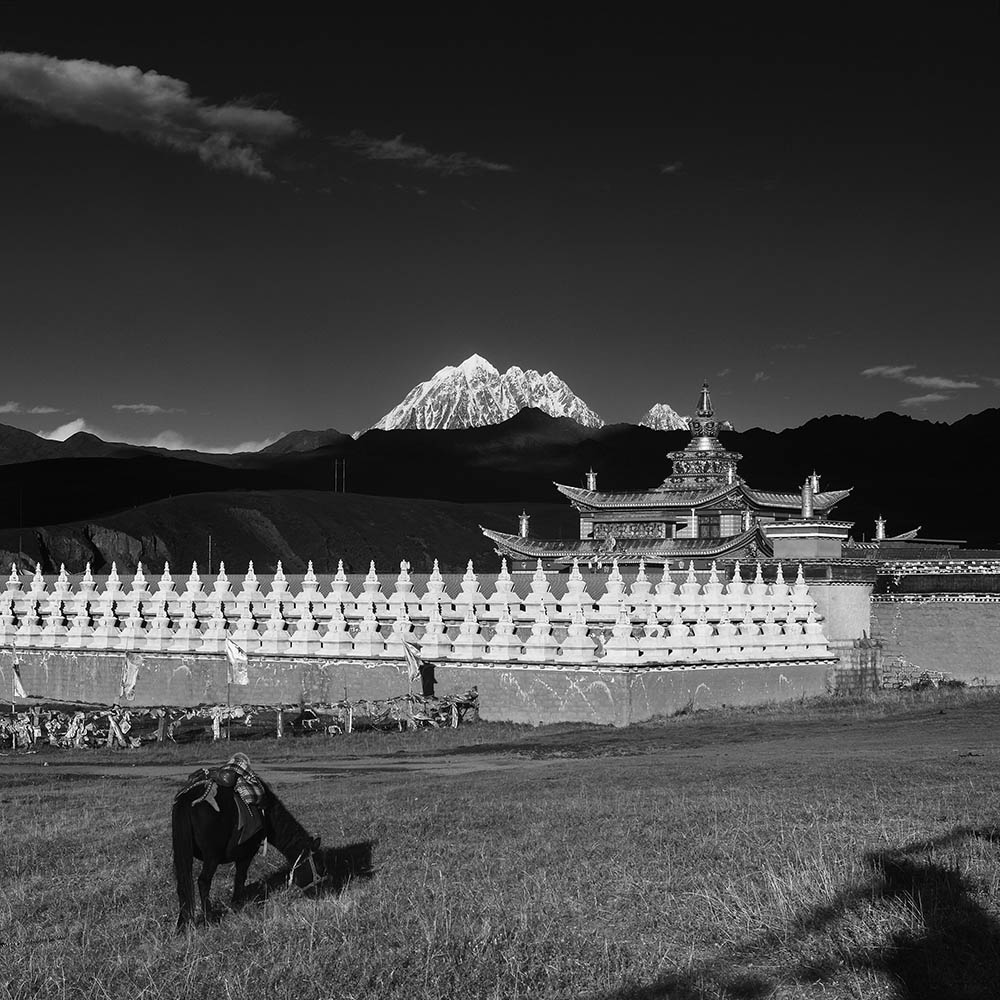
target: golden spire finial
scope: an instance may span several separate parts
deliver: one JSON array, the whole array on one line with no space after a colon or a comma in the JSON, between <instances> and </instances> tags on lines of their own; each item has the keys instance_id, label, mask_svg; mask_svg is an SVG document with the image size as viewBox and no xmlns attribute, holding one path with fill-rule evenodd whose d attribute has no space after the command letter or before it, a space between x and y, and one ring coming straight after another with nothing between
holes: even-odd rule
<instances>
[{"instance_id":1,"label":"golden spire finial","mask_svg":"<svg viewBox=\"0 0 1000 1000\"><path fill-rule=\"evenodd\" d=\"M698 407L698 416L703 417L710 417L714 415L714 411L710 397L707 379L703 384L701 391Z\"/></svg>"}]
</instances>

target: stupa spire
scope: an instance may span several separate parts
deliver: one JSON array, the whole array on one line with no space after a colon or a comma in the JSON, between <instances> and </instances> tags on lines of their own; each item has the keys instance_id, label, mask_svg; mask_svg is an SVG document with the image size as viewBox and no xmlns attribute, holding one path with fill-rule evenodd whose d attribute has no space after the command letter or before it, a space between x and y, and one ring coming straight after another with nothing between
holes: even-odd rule
<instances>
[{"instance_id":1,"label":"stupa spire","mask_svg":"<svg viewBox=\"0 0 1000 1000\"><path fill-rule=\"evenodd\" d=\"M737 464L742 456L738 453L728 451L719 440L720 422L716 419L707 381L702 386L696 414L689 419L691 439L683 450L669 453L672 464L671 474L661 485L660 490L703 490L732 486L738 481Z\"/></svg>"},{"instance_id":2,"label":"stupa spire","mask_svg":"<svg viewBox=\"0 0 1000 1000\"><path fill-rule=\"evenodd\" d=\"M704 381L702 386L700 394L697 412L699 417L710 417L714 415L714 409L711 401L708 382Z\"/></svg>"}]
</instances>

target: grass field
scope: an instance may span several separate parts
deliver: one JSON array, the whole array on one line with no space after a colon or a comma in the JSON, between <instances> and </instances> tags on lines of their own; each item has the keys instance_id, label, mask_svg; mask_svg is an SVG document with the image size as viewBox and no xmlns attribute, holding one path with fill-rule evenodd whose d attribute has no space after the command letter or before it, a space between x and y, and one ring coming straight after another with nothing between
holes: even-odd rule
<instances>
[{"instance_id":1,"label":"grass field","mask_svg":"<svg viewBox=\"0 0 1000 1000\"><path fill-rule=\"evenodd\" d=\"M176 902L169 848L169 802L186 772L239 746L202 745L115 753L49 751L0 761L0 997L441 998L587 997L597 1000L787 997L1000 997L1000 781L997 777L1000 694L958 691L885 696L873 702L819 701L790 708L702 713L618 731L571 725L539 728L477 725L453 731L258 742L243 747L297 816L329 846L371 845L375 874L324 896L287 889L186 936L175 937ZM272 849L250 875L262 879L282 861ZM231 884L224 868L214 885L217 902L227 902Z\"/></svg>"}]
</instances>

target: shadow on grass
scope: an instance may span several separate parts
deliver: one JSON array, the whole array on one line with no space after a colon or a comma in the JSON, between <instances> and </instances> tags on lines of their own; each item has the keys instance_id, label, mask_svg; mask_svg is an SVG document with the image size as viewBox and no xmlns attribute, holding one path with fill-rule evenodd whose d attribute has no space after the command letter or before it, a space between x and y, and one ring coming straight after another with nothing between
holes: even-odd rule
<instances>
[{"instance_id":1,"label":"shadow on grass","mask_svg":"<svg viewBox=\"0 0 1000 1000\"><path fill-rule=\"evenodd\" d=\"M772 934L749 940L728 954L683 974L671 974L646 985L627 987L606 996L602 1000L754 1000L772 995L781 984L825 984L848 973L868 970L884 978L888 996L900 1000L994 1000L1000 996L1000 923L975 900L976 886L955 867L931 861L927 854L975 838L1000 844L1000 829L959 827L940 837L908 843L897 848L868 853L863 856L870 877L838 893L829 903L804 912L794 922L794 933ZM774 972L774 980L745 973L745 964L768 960L768 953L790 940L838 930L838 924L863 908L896 903L919 915L918 928L906 927L853 947L837 946L828 954Z\"/></svg>"},{"instance_id":2,"label":"shadow on grass","mask_svg":"<svg viewBox=\"0 0 1000 1000\"><path fill-rule=\"evenodd\" d=\"M297 867L295 881L299 885L302 895L311 898L318 898L341 893L352 881L369 879L374 876L373 852L376 841L363 841L335 848L322 848L317 852L316 863L317 870L326 874L301 886L299 875L305 868L301 864ZM273 893L289 886L292 874L292 865L289 863L260 880L247 884L242 905L247 906L263 902Z\"/></svg>"}]
</instances>

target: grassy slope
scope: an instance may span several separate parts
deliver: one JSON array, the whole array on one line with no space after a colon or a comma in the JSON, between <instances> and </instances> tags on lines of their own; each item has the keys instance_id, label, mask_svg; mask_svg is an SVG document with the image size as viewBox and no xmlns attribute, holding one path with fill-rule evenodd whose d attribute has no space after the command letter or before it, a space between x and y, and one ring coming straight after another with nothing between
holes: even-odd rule
<instances>
[{"instance_id":1,"label":"grassy slope","mask_svg":"<svg viewBox=\"0 0 1000 1000\"><path fill-rule=\"evenodd\" d=\"M591 997L606 1000L721 997L996 997L1000 978L995 822L1000 795L993 751L1000 699L939 693L863 706L826 703L799 711L709 713L618 733L576 726L541 730L498 727L315 744L287 743L251 749L264 774L270 756L371 753L372 772L351 772L280 787L289 806L330 844L373 841L378 874L336 896L314 899L290 889L183 939L174 939L167 811L176 780L3 776L0 927L6 953L0 984L3 997L433 997ZM401 772L400 748L439 753L465 765L485 732L488 744L517 752L505 767L448 776ZM166 753L162 760L195 760L193 748ZM274 854L258 865L258 873L276 864Z\"/></svg>"}]
</instances>

